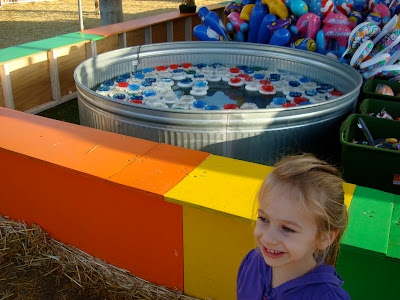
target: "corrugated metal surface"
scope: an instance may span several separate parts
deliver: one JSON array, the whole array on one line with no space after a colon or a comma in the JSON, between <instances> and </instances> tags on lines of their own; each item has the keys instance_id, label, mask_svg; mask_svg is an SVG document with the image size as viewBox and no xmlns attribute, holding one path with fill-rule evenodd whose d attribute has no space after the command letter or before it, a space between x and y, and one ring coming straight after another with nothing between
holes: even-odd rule
<instances>
[{"instance_id":1,"label":"corrugated metal surface","mask_svg":"<svg viewBox=\"0 0 400 300\"><path fill-rule=\"evenodd\" d=\"M362 81L360 74L348 65L341 64L328 57L295 49L255 44L223 42L177 42L173 43L157 44L121 49L109 52L87 60L78 66L74 74L78 91L78 96L81 124L92 127L150 140L208 152L215 154L244 160L271 164L276 161L279 155L300 150L321 153L334 144L339 135L338 129L343 119L350 113L354 111ZM222 111L184 111L169 109L163 110L115 101L97 94L90 90L105 80L139 69L184 62L199 63L220 63L228 65L245 65L276 68L307 76L318 82L331 84L345 93L342 97L324 103L286 109L263 109L252 111L226 110Z\"/></svg>"}]
</instances>

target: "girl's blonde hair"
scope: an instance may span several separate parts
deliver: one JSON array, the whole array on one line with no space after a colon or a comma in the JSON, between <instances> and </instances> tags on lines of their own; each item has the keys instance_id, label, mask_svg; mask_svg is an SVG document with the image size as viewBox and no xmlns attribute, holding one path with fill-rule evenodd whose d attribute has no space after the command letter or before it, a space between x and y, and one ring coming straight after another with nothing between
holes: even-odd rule
<instances>
[{"instance_id":1,"label":"girl's blonde hair","mask_svg":"<svg viewBox=\"0 0 400 300\"><path fill-rule=\"evenodd\" d=\"M289 156L282 159L276 164L274 169L268 176L261 187L257 197L258 201L267 193L279 192L283 187L289 187L300 205L302 212L312 217L316 224L318 229L318 234L317 238L323 238L324 234L334 231L338 232L337 237L329 247L324 250L317 250L315 254L317 257L321 257L326 264L335 266L340 246L340 241L347 226L348 222L348 215L346 206L344 202L343 180L341 178L338 170L334 167L310 154L302 154L304 155Z\"/></svg>"}]
</instances>

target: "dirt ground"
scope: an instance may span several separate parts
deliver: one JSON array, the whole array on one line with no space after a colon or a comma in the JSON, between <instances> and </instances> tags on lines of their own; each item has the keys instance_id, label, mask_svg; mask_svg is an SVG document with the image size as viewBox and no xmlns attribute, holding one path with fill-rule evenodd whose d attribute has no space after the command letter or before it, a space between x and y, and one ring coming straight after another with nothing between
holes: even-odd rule
<instances>
[{"instance_id":1,"label":"dirt ground","mask_svg":"<svg viewBox=\"0 0 400 300\"><path fill-rule=\"evenodd\" d=\"M4 4L0 9L0 49L69 33L80 31L79 19L78 0L50 0L48 1ZM122 0L123 5L124 21L142 18L147 16L160 14L176 10L178 10L182 0ZM83 20L85 29L95 28L100 26L100 16L95 14L94 0L82 0ZM195 2L198 7L221 2L223 0L196 0Z\"/></svg>"}]
</instances>

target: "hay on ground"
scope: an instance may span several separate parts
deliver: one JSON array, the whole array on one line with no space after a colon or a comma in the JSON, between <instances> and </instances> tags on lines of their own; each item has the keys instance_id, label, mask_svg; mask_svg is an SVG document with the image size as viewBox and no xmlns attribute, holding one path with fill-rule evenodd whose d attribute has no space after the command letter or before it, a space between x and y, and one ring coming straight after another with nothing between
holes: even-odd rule
<instances>
[{"instance_id":1,"label":"hay on ground","mask_svg":"<svg viewBox=\"0 0 400 300\"><path fill-rule=\"evenodd\" d=\"M171 299L194 300L196 299L183 295L178 291L174 291L163 286L159 286L132 275L127 271L113 266L78 249L60 242L52 238L37 225L30 227L24 223L14 221L4 217L0 216L0 299L130 299Z\"/></svg>"}]
</instances>

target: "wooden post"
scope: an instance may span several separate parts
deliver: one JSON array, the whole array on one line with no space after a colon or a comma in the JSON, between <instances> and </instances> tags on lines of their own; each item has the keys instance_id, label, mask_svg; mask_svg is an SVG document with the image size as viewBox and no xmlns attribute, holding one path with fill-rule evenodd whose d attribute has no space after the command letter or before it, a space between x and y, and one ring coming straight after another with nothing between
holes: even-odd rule
<instances>
[{"instance_id":1,"label":"wooden post","mask_svg":"<svg viewBox=\"0 0 400 300\"><path fill-rule=\"evenodd\" d=\"M50 74L51 87L53 100L57 101L61 101L61 94L59 78L58 66L57 59L57 55L56 50L51 50L47 53L48 57Z\"/></svg>"},{"instance_id":2,"label":"wooden post","mask_svg":"<svg viewBox=\"0 0 400 300\"><path fill-rule=\"evenodd\" d=\"M15 109L13 98L11 83L9 73L8 64L6 63L2 65L0 65L0 75L3 92L4 99L5 105L6 108Z\"/></svg>"}]
</instances>

